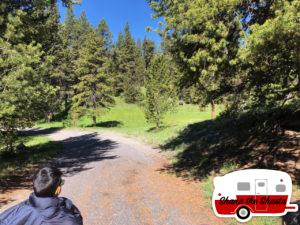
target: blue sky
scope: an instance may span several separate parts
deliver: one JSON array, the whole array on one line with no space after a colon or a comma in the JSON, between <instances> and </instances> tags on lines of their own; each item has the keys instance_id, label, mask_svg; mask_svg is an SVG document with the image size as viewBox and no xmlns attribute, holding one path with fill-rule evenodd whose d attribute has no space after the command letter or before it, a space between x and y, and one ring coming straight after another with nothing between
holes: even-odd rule
<instances>
[{"instance_id":1,"label":"blue sky","mask_svg":"<svg viewBox=\"0 0 300 225\"><path fill-rule=\"evenodd\" d=\"M160 38L154 31L147 32L145 27L149 26L155 28L157 27L158 21L151 18L152 12L146 0L82 0L82 5L74 5L74 12L78 17L84 10L90 22L93 26L97 26L101 19L105 19L113 35L114 40L116 40L119 32L122 31L126 23L129 22L131 32L135 39L139 38L143 40L145 36L155 41L158 46L160 42ZM63 21L66 10L67 9L61 6L60 7L61 20Z\"/></svg>"}]
</instances>

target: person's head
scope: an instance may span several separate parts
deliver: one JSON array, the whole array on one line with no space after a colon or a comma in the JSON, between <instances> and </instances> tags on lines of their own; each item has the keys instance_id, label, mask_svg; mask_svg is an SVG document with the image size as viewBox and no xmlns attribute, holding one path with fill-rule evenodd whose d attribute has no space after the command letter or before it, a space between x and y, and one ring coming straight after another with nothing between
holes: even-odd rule
<instances>
[{"instance_id":1,"label":"person's head","mask_svg":"<svg viewBox=\"0 0 300 225\"><path fill-rule=\"evenodd\" d=\"M283 224L286 225L299 225L300 223L300 200L291 203L296 204L298 205L298 211L296 212L290 212L286 214L286 215L282 217Z\"/></svg>"},{"instance_id":2,"label":"person's head","mask_svg":"<svg viewBox=\"0 0 300 225\"><path fill-rule=\"evenodd\" d=\"M55 197L59 195L61 191L61 187L63 183L62 176L62 172L58 169L54 167L45 167L37 171L33 178L33 186L34 192L37 197Z\"/></svg>"}]
</instances>

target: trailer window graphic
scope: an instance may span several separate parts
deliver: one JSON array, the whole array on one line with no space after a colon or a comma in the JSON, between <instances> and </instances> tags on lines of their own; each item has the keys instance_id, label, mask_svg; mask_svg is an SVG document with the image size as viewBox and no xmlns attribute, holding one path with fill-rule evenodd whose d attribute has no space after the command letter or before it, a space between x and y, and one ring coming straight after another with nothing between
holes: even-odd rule
<instances>
[{"instance_id":1,"label":"trailer window graphic","mask_svg":"<svg viewBox=\"0 0 300 225\"><path fill-rule=\"evenodd\" d=\"M247 222L254 216L282 216L289 212L296 212L298 209L297 205L290 204L290 202L292 191L292 181L290 177L287 173L281 171L261 169L250 169L246 170L236 171L221 177L216 177L214 180L214 190L212 202L215 214L219 217L234 217L241 222Z\"/></svg>"}]
</instances>

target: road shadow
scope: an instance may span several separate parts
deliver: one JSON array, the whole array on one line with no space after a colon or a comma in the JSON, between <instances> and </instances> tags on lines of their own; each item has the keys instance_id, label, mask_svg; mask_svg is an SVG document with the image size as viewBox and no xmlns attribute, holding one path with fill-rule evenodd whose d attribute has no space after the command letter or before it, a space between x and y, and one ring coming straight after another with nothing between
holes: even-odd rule
<instances>
[{"instance_id":1,"label":"road shadow","mask_svg":"<svg viewBox=\"0 0 300 225\"><path fill-rule=\"evenodd\" d=\"M19 134L22 136L34 136L45 135L49 135L53 133L57 132L62 129L64 128L58 127L54 127L52 128L43 129L39 128L31 128L27 130L20 131Z\"/></svg>"},{"instance_id":2,"label":"road shadow","mask_svg":"<svg viewBox=\"0 0 300 225\"><path fill-rule=\"evenodd\" d=\"M165 126L157 127L152 127L147 130L147 132L152 133L150 132L155 133L160 132L166 129L172 127L169 125L163 125Z\"/></svg>"},{"instance_id":3,"label":"road shadow","mask_svg":"<svg viewBox=\"0 0 300 225\"><path fill-rule=\"evenodd\" d=\"M0 155L0 170L1 174L0 179L0 194L4 194L10 190L27 189L32 189L32 179L34 171L40 166L38 165L44 164L53 159L57 155L59 151L62 151L62 146L58 143L52 142L50 141L45 143L36 145L35 146L27 147L24 152L8 156ZM3 199L0 200L0 205L3 204ZM7 201L10 199L6 199Z\"/></svg>"},{"instance_id":4,"label":"road shadow","mask_svg":"<svg viewBox=\"0 0 300 225\"><path fill-rule=\"evenodd\" d=\"M50 163L65 170L65 175L71 176L79 172L91 169L88 164L92 162L96 162L98 161L114 159L118 157L117 155L111 154L111 150L117 147L117 143L108 139L100 140L98 133L94 132L96 133L87 134L80 136L68 138L68 139L61 141L61 143L63 146L63 152L56 157L57 158Z\"/></svg>"},{"instance_id":5,"label":"road shadow","mask_svg":"<svg viewBox=\"0 0 300 225\"><path fill-rule=\"evenodd\" d=\"M171 150L182 149L176 155L177 161L173 164L162 168L162 171L169 171L174 172L179 176L187 177L191 175L197 179L202 179L213 173L219 173L224 166L233 165L237 165L238 169L251 168L264 168L281 170L288 172L295 181L299 184L300 181L299 172L296 168L296 163L300 156L300 133L293 131L288 131L277 125L284 120L280 115L274 117L270 115L261 116L257 115L254 117L250 115L245 115L238 118L232 119L222 118L191 124L187 128L180 132L178 136L170 140L164 145L160 147L165 150Z\"/></svg>"},{"instance_id":6,"label":"road shadow","mask_svg":"<svg viewBox=\"0 0 300 225\"><path fill-rule=\"evenodd\" d=\"M97 126L89 125L85 127L99 127L108 128L115 127L119 127L123 126L123 123L119 121L102 121L104 122L99 122L95 125Z\"/></svg>"},{"instance_id":7,"label":"road shadow","mask_svg":"<svg viewBox=\"0 0 300 225\"><path fill-rule=\"evenodd\" d=\"M14 170L13 175L9 174L6 176L1 176L0 181L0 193L3 194L7 193L11 190L24 189L32 189L32 178L34 173L37 169L47 165L54 165L62 169L63 169L64 175L71 176L86 170L93 169L90 163L105 160L109 160L117 158L118 156L111 153L111 150L117 146L117 143L107 139L101 140L96 132L66 139L58 142L51 142L34 146L28 149L26 153L18 155L14 157L4 159L0 158L0 170L10 167ZM6 204L11 200L8 198L0 198L0 206ZM30 135L37 134L37 133L42 134L48 133L51 131L30 131Z\"/></svg>"}]
</instances>

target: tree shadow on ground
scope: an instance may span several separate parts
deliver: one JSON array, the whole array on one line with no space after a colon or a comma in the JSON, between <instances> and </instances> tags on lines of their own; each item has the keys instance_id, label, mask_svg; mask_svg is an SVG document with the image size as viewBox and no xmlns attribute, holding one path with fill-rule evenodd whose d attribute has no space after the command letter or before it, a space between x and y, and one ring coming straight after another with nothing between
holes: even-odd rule
<instances>
[{"instance_id":1,"label":"tree shadow on ground","mask_svg":"<svg viewBox=\"0 0 300 225\"><path fill-rule=\"evenodd\" d=\"M3 194L7 192L12 190L23 189L27 189L32 188L32 180L33 172L37 169L39 165L45 163L50 160L58 154L58 152L62 150L62 146L58 143L53 142L49 141L49 142L37 145L31 147L27 147L26 151L12 155L8 156L0 156L0 194ZM0 201L0 206L2 205L4 200L2 198Z\"/></svg>"},{"instance_id":2,"label":"tree shadow on ground","mask_svg":"<svg viewBox=\"0 0 300 225\"><path fill-rule=\"evenodd\" d=\"M58 131L64 128L58 127L54 127L52 128L43 129L37 128L31 128L27 130L20 131L19 134L22 136L34 136L45 135L49 135Z\"/></svg>"},{"instance_id":3,"label":"tree shadow on ground","mask_svg":"<svg viewBox=\"0 0 300 225\"><path fill-rule=\"evenodd\" d=\"M168 125L163 125L165 126L156 127L152 127L147 130L147 132L151 132L155 133L156 132L160 132L172 126Z\"/></svg>"},{"instance_id":4,"label":"tree shadow on ground","mask_svg":"<svg viewBox=\"0 0 300 225\"><path fill-rule=\"evenodd\" d=\"M13 172L14 175L2 176L0 180L0 193L5 193L11 190L32 188L32 178L34 171L43 166L48 165L54 165L62 169L66 176L71 176L75 174L92 168L90 163L105 160L114 159L118 157L110 152L117 146L117 143L107 139L103 140L99 139L97 132L76 137L69 138L59 142L51 142L33 147L33 149L29 149L28 153L19 155L10 161L6 160L6 165L2 166L9 166L9 161L11 166L15 166L17 170ZM5 204L4 199L0 200L0 206ZM5 162L1 160L0 166ZM7 198L5 201L9 201Z\"/></svg>"},{"instance_id":5,"label":"tree shadow on ground","mask_svg":"<svg viewBox=\"0 0 300 225\"><path fill-rule=\"evenodd\" d=\"M76 137L69 138L61 142L63 146L63 151L57 158L50 163L60 168L64 169L66 176L71 176L79 172L87 170L92 168L86 166L90 163L105 160L114 159L118 157L118 156L111 153L111 150L117 147L117 143L108 139L103 140L99 139L98 133L94 133L88 134Z\"/></svg>"},{"instance_id":6,"label":"tree shadow on ground","mask_svg":"<svg viewBox=\"0 0 300 225\"><path fill-rule=\"evenodd\" d=\"M95 125L97 126L89 125L86 127L99 127L108 128L115 127L119 127L123 126L123 123L119 121L102 121L104 122L100 122Z\"/></svg>"},{"instance_id":7,"label":"tree shadow on ground","mask_svg":"<svg viewBox=\"0 0 300 225\"><path fill-rule=\"evenodd\" d=\"M177 136L164 145L162 149L167 150L184 149L177 154L175 163L162 169L164 171L171 171L180 176L186 177L191 175L198 179L202 179L213 173L219 173L222 168L226 165L238 165L239 169L246 168L263 168L283 170L289 173L295 181L299 184L300 181L299 172L296 168L296 164L300 156L300 133L295 131L288 131L278 125L286 120L280 115L254 115L245 115L235 119L220 118L216 120L204 121L190 125Z\"/></svg>"}]
</instances>

